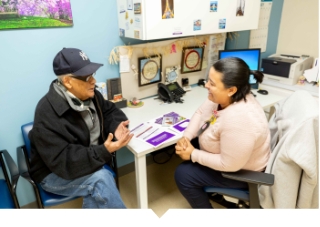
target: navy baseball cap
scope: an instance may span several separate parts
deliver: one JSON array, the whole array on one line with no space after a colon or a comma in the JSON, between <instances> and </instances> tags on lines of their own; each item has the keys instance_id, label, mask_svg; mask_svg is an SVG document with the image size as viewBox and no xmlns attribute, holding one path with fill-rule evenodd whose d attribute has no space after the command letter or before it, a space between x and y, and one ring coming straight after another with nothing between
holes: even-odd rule
<instances>
[{"instance_id":1,"label":"navy baseball cap","mask_svg":"<svg viewBox=\"0 0 320 227\"><path fill-rule=\"evenodd\" d=\"M53 61L53 68L54 72L57 76L67 74L72 74L75 76L86 76L94 73L104 64L95 63L91 62L87 55L81 50L80 49L72 48L63 48L62 50L58 52Z\"/></svg>"}]
</instances>

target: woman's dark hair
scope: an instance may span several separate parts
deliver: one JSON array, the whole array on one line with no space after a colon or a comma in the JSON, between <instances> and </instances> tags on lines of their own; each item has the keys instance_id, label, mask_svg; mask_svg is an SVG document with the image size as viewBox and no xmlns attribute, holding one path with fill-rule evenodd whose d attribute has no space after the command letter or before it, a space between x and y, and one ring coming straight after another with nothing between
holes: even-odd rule
<instances>
[{"instance_id":1,"label":"woman's dark hair","mask_svg":"<svg viewBox=\"0 0 320 227\"><path fill-rule=\"evenodd\" d=\"M235 57L229 57L221 59L213 64L214 69L218 72L222 73L223 75L221 79L222 83L223 83L225 88L229 88L234 86L237 87L237 91L231 98L233 102L237 102L243 99L246 101L246 95L250 93L251 87L249 81L250 74L253 74L254 78L260 83L262 82L264 75L260 71L254 70L250 70L246 62L239 58Z\"/></svg>"}]
</instances>

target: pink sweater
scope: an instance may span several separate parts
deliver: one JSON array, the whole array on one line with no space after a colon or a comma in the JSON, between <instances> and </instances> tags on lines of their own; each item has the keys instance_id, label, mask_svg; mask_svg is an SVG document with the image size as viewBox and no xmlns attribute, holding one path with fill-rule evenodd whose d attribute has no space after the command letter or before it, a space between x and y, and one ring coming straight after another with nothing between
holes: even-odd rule
<instances>
[{"instance_id":1,"label":"pink sweater","mask_svg":"<svg viewBox=\"0 0 320 227\"><path fill-rule=\"evenodd\" d=\"M270 133L267 120L264 112L261 106L251 94L246 96L247 102L243 100L232 104L222 110L218 111L218 116L216 122L208 127L199 137L200 149L194 149L192 153L192 161L216 170L233 172L242 169L261 171L265 169L270 155ZM193 115L189 124L183 135L191 140L196 137L199 129L212 115L213 110L217 110L218 105L207 99L198 109Z\"/></svg>"}]
</instances>

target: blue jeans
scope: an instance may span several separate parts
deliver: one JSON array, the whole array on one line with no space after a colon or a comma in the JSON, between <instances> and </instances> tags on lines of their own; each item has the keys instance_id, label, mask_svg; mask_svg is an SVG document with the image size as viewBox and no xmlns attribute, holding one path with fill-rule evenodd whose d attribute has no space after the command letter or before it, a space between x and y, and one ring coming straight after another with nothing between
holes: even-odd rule
<instances>
[{"instance_id":1,"label":"blue jeans","mask_svg":"<svg viewBox=\"0 0 320 227\"><path fill-rule=\"evenodd\" d=\"M72 180L66 180L60 177L53 173L46 176L40 184L42 188L46 191L56 194L66 196L79 196L83 197L83 208L126 208L123 202L119 192L116 185L115 180L112 174L109 170L103 168L89 175L85 176Z\"/></svg>"}]
</instances>

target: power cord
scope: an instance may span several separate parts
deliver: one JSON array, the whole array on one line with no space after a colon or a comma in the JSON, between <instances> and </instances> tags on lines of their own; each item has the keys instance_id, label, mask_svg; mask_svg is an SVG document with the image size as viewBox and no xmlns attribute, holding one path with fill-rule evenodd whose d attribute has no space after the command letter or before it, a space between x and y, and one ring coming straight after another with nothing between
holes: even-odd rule
<instances>
[{"instance_id":1,"label":"power cord","mask_svg":"<svg viewBox=\"0 0 320 227\"><path fill-rule=\"evenodd\" d=\"M168 162L172 157L175 153L175 145L172 145L170 146L157 151L151 153L153 157L153 161L158 164L163 164Z\"/></svg>"}]
</instances>

